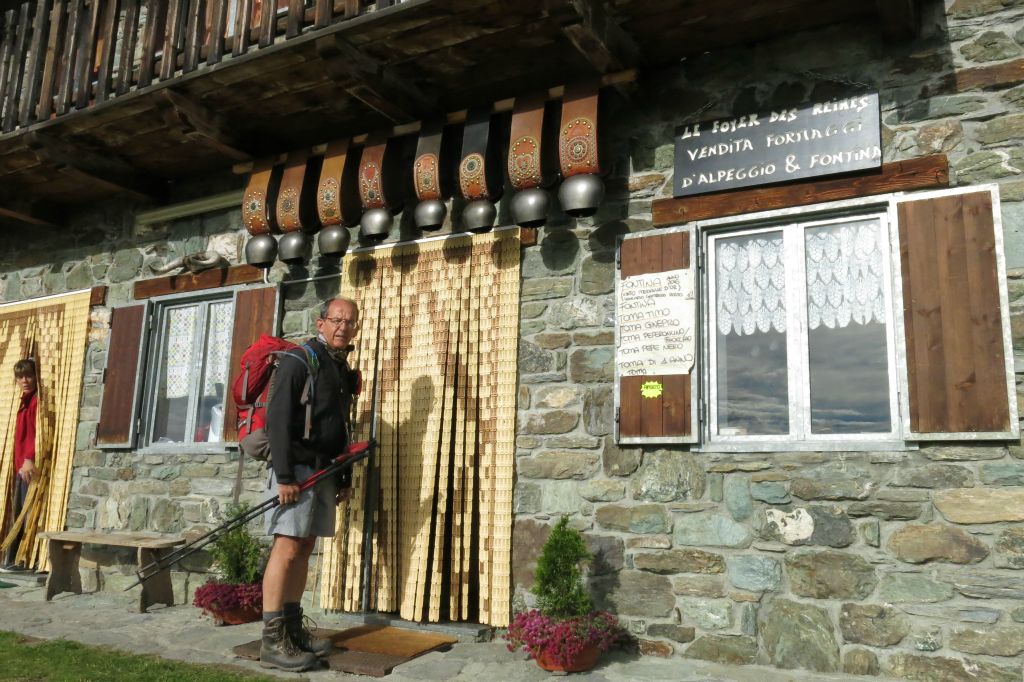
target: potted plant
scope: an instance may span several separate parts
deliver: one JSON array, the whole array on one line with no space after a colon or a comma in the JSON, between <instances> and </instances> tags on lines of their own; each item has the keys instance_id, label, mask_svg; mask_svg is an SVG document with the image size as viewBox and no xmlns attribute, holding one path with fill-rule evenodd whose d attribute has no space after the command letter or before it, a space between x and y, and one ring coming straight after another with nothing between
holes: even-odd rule
<instances>
[{"instance_id":1,"label":"potted plant","mask_svg":"<svg viewBox=\"0 0 1024 682\"><path fill-rule=\"evenodd\" d=\"M544 669L551 671L581 672L593 667L601 653L617 642L623 633L615 616L607 612L595 610L580 569L581 562L592 560L579 531L568 527L568 517L564 515L551 531L538 560L532 592L537 596L537 608L516 615L504 637L509 642L508 649L513 651L520 647Z\"/></svg>"},{"instance_id":2,"label":"potted plant","mask_svg":"<svg viewBox=\"0 0 1024 682\"><path fill-rule=\"evenodd\" d=\"M194 596L193 604L212 616L217 625L246 623L259 620L262 610L262 575L265 564L266 548L256 539L245 525L240 525L224 534L211 544L210 554L215 568L219 575L197 589ZM229 517L235 517L246 511L245 505L229 505L228 510Z\"/></svg>"}]
</instances>

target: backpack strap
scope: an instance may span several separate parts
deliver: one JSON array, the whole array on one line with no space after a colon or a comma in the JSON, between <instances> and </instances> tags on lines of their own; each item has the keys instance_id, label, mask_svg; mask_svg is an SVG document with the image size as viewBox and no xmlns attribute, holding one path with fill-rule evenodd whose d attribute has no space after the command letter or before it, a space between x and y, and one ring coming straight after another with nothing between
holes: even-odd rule
<instances>
[{"instance_id":1,"label":"backpack strap","mask_svg":"<svg viewBox=\"0 0 1024 682\"><path fill-rule=\"evenodd\" d=\"M312 414L315 385L316 376L319 370L319 359L314 349L307 342L302 344L301 348L306 356L307 378L300 402L306 406L305 415L304 434L303 438L308 441L311 435L312 421Z\"/></svg>"}]
</instances>

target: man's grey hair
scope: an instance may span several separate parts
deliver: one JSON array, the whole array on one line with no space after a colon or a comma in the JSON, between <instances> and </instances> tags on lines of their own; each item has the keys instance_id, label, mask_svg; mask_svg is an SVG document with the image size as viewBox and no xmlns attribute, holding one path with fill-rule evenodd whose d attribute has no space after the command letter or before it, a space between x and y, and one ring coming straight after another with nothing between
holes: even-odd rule
<instances>
[{"instance_id":1,"label":"man's grey hair","mask_svg":"<svg viewBox=\"0 0 1024 682\"><path fill-rule=\"evenodd\" d=\"M326 319L330 305L336 301L346 302L352 305L359 314L359 307L357 302L353 298L342 296L337 296L324 300L320 306L319 319Z\"/></svg>"}]
</instances>

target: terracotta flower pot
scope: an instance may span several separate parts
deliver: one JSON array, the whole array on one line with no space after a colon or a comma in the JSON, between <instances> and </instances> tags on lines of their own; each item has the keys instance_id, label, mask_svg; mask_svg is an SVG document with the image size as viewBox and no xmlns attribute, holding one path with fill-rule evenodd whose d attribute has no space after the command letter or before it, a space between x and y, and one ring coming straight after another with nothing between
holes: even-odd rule
<instances>
[{"instance_id":1,"label":"terracotta flower pot","mask_svg":"<svg viewBox=\"0 0 1024 682\"><path fill-rule=\"evenodd\" d=\"M234 625L254 622L262 618L261 609L251 606L250 606L222 610L210 608L204 610L213 617L215 625Z\"/></svg>"},{"instance_id":2,"label":"terracotta flower pot","mask_svg":"<svg viewBox=\"0 0 1024 682\"><path fill-rule=\"evenodd\" d=\"M550 672L583 672L592 669L596 664L601 652L597 645L593 644L589 644L584 646L575 659L568 664L563 666L549 659L544 652L540 652L535 659L539 667Z\"/></svg>"}]
</instances>

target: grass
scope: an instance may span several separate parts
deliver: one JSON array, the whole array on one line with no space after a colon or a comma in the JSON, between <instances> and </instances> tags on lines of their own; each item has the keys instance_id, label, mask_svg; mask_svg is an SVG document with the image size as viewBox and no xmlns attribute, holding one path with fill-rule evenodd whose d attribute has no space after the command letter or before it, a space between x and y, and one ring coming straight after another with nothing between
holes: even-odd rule
<instances>
[{"instance_id":1,"label":"grass","mask_svg":"<svg viewBox=\"0 0 1024 682\"><path fill-rule=\"evenodd\" d=\"M165 660L152 656L133 655L107 648L90 646L66 640L40 640L29 638L10 632L0 631L0 680L12 680L38 682L78 682L143 680L147 682L236 682L240 680L274 680L275 678L215 667Z\"/></svg>"}]
</instances>

